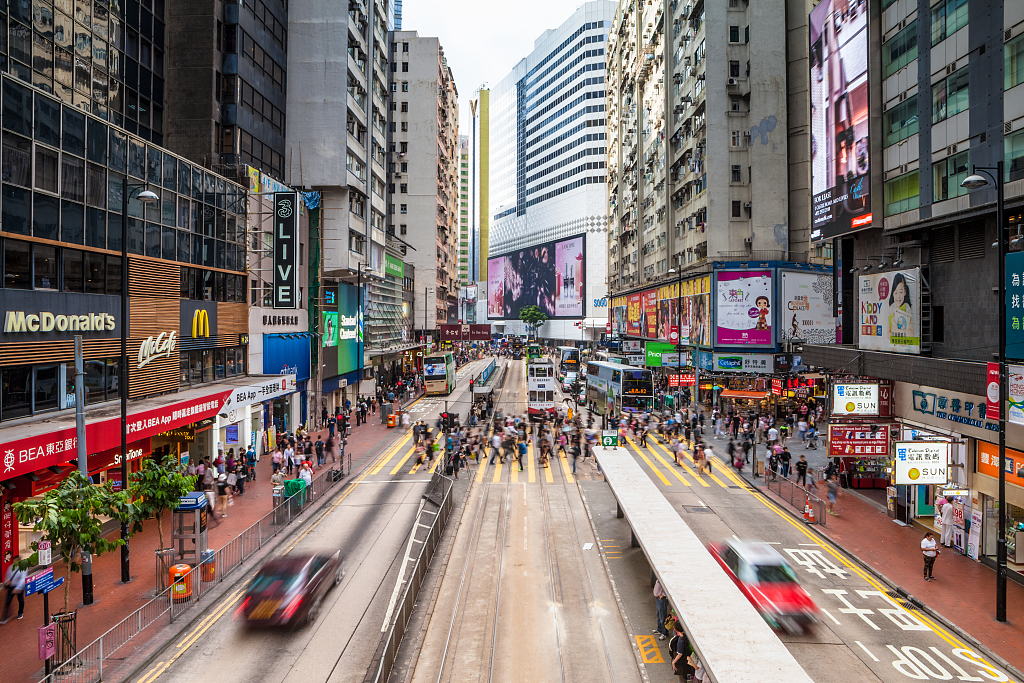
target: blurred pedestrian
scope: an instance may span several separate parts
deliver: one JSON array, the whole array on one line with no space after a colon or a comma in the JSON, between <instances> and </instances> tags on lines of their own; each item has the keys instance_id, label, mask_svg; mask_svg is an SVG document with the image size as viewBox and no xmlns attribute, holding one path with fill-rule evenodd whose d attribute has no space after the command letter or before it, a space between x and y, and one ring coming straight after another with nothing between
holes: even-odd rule
<instances>
[{"instance_id":1,"label":"blurred pedestrian","mask_svg":"<svg viewBox=\"0 0 1024 683\"><path fill-rule=\"evenodd\" d=\"M217 482L217 507L219 507L222 513L222 517L226 517L226 510L228 498L228 491L229 487L227 474L219 474Z\"/></svg>"},{"instance_id":2,"label":"blurred pedestrian","mask_svg":"<svg viewBox=\"0 0 1024 683\"><path fill-rule=\"evenodd\" d=\"M9 612L12 601L16 596L19 606L17 619L23 619L25 603L24 596L25 586L27 575L26 571L18 568L18 563L20 559L20 555L14 555L12 562L8 569L4 579L3 585L6 589L6 593L2 618L0 618L0 624L6 624L9 620Z\"/></svg>"}]
</instances>

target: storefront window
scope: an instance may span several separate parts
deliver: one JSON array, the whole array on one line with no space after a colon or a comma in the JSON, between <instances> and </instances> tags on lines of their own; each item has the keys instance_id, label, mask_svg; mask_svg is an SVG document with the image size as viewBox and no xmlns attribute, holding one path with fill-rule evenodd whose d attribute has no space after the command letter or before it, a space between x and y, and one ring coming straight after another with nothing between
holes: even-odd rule
<instances>
[{"instance_id":1,"label":"storefront window","mask_svg":"<svg viewBox=\"0 0 1024 683\"><path fill-rule=\"evenodd\" d=\"M59 366L55 365L34 367L34 408L35 412L54 409L58 408L59 384Z\"/></svg>"},{"instance_id":2,"label":"storefront window","mask_svg":"<svg viewBox=\"0 0 1024 683\"><path fill-rule=\"evenodd\" d=\"M226 356L226 375L230 377L237 375L235 352L234 354L234 349L227 349L225 354Z\"/></svg>"},{"instance_id":3,"label":"storefront window","mask_svg":"<svg viewBox=\"0 0 1024 683\"><path fill-rule=\"evenodd\" d=\"M214 363L215 379L223 379L225 376L225 349L219 348L214 350Z\"/></svg>"},{"instance_id":4,"label":"storefront window","mask_svg":"<svg viewBox=\"0 0 1024 683\"><path fill-rule=\"evenodd\" d=\"M107 400L111 400L120 398L120 374L120 358L114 358L112 359L107 359L105 363L106 367L105 377L106 395Z\"/></svg>"},{"instance_id":5,"label":"storefront window","mask_svg":"<svg viewBox=\"0 0 1024 683\"><path fill-rule=\"evenodd\" d=\"M202 358L202 380L200 381L207 382L214 380L214 355L212 350L201 350Z\"/></svg>"},{"instance_id":6,"label":"storefront window","mask_svg":"<svg viewBox=\"0 0 1024 683\"><path fill-rule=\"evenodd\" d=\"M180 386L186 386L190 384L190 361L188 352L182 352L180 355Z\"/></svg>"},{"instance_id":7,"label":"storefront window","mask_svg":"<svg viewBox=\"0 0 1024 683\"><path fill-rule=\"evenodd\" d=\"M0 369L0 384L2 384L2 393L0 393L0 417L5 420L31 415L31 366L14 366Z\"/></svg>"},{"instance_id":8,"label":"storefront window","mask_svg":"<svg viewBox=\"0 0 1024 683\"><path fill-rule=\"evenodd\" d=\"M193 351L189 353L191 371L189 381L192 383L197 383L202 381L202 372L203 368L202 363L202 351Z\"/></svg>"}]
</instances>

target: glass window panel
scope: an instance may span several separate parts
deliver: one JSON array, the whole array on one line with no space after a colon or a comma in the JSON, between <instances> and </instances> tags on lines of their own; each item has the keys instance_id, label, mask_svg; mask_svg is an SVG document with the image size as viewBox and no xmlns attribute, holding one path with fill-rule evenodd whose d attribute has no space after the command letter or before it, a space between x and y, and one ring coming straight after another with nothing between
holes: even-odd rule
<instances>
[{"instance_id":1,"label":"glass window panel","mask_svg":"<svg viewBox=\"0 0 1024 683\"><path fill-rule=\"evenodd\" d=\"M940 201L960 196L968 193L969 189L961 187L960 183L967 177L970 168L968 150L958 154L952 155L941 161L933 163L933 195L934 201Z\"/></svg>"},{"instance_id":2,"label":"glass window panel","mask_svg":"<svg viewBox=\"0 0 1024 683\"><path fill-rule=\"evenodd\" d=\"M203 234L209 237L215 236L215 209L208 206L202 206Z\"/></svg>"},{"instance_id":3,"label":"glass window panel","mask_svg":"<svg viewBox=\"0 0 1024 683\"><path fill-rule=\"evenodd\" d=\"M189 231L191 230L191 224L190 220L191 214L190 201L183 197L178 197L178 208L177 227Z\"/></svg>"},{"instance_id":4,"label":"glass window panel","mask_svg":"<svg viewBox=\"0 0 1024 683\"><path fill-rule=\"evenodd\" d=\"M122 231L122 218L120 214L112 213L108 212L107 217L108 228L107 229L107 248L113 250L120 251L122 247L121 239Z\"/></svg>"},{"instance_id":5,"label":"glass window panel","mask_svg":"<svg viewBox=\"0 0 1024 683\"><path fill-rule=\"evenodd\" d=\"M78 202L83 202L85 197L85 162L80 158L64 153L61 158L61 173L60 182L62 198Z\"/></svg>"},{"instance_id":6,"label":"glass window panel","mask_svg":"<svg viewBox=\"0 0 1024 683\"><path fill-rule=\"evenodd\" d=\"M200 351L202 358L202 382L209 382L214 380L214 362L213 351L209 349Z\"/></svg>"},{"instance_id":7,"label":"glass window panel","mask_svg":"<svg viewBox=\"0 0 1024 683\"><path fill-rule=\"evenodd\" d=\"M120 384L119 380L120 374L120 358L116 359L107 359L105 363L106 365L105 377L106 387L106 396L107 400L111 400L120 398Z\"/></svg>"},{"instance_id":8,"label":"glass window panel","mask_svg":"<svg viewBox=\"0 0 1024 683\"><path fill-rule=\"evenodd\" d=\"M3 287L7 289L32 289L33 284L32 273L32 263L30 255L30 243L21 241L7 239L3 240L4 251L4 278Z\"/></svg>"},{"instance_id":9,"label":"glass window panel","mask_svg":"<svg viewBox=\"0 0 1024 683\"><path fill-rule=\"evenodd\" d=\"M3 184L2 219L3 229L8 232L27 235L31 233L31 200L32 194L30 190Z\"/></svg>"},{"instance_id":10,"label":"glass window panel","mask_svg":"<svg viewBox=\"0 0 1024 683\"><path fill-rule=\"evenodd\" d=\"M191 237L191 251L190 262L195 265L198 265L202 263L203 249L203 239L200 235L192 234Z\"/></svg>"},{"instance_id":11,"label":"glass window panel","mask_svg":"<svg viewBox=\"0 0 1024 683\"><path fill-rule=\"evenodd\" d=\"M110 210L118 212L123 210L124 176L110 171L107 180L107 200Z\"/></svg>"},{"instance_id":12,"label":"glass window panel","mask_svg":"<svg viewBox=\"0 0 1024 683\"><path fill-rule=\"evenodd\" d=\"M223 379L225 375L225 350L222 348L214 349L214 359L215 379Z\"/></svg>"},{"instance_id":13,"label":"glass window panel","mask_svg":"<svg viewBox=\"0 0 1024 683\"><path fill-rule=\"evenodd\" d=\"M36 140L55 147L59 147L61 142L60 129L61 105L56 101L37 93L35 100L35 127L34 136Z\"/></svg>"},{"instance_id":14,"label":"glass window panel","mask_svg":"<svg viewBox=\"0 0 1024 683\"><path fill-rule=\"evenodd\" d=\"M75 0L75 20L85 25L86 27L91 26L91 17L92 5L91 0Z\"/></svg>"},{"instance_id":15,"label":"glass window panel","mask_svg":"<svg viewBox=\"0 0 1024 683\"><path fill-rule=\"evenodd\" d=\"M182 161L178 167L178 183L177 192L187 197L191 195L191 167L186 162Z\"/></svg>"},{"instance_id":16,"label":"glass window panel","mask_svg":"<svg viewBox=\"0 0 1024 683\"><path fill-rule=\"evenodd\" d=\"M161 236L161 230L159 224L150 223L146 223L146 239L145 244L146 246L145 255L150 257L161 258L161 251L162 247Z\"/></svg>"},{"instance_id":17,"label":"glass window panel","mask_svg":"<svg viewBox=\"0 0 1024 683\"><path fill-rule=\"evenodd\" d=\"M208 237L203 240L203 265L211 268L216 267L216 262L215 258L216 254L216 240L212 238Z\"/></svg>"},{"instance_id":18,"label":"glass window panel","mask_svg":"<svg viewBox=\"0 0 1024 683\"><path fill-rule=\"evenodd\" d=\"M62 149L66 152L80 156L84 156L85 152L85 116L69 107L63 107Z\"/></svg>"},{"instance_id":19,"label":"glass window panel","mask_svg":"<svg viewBox=\"0 0 1024 683\"><path fill-rule=\"evenodd\" d=\"M32 155L32 143L28 139L8 133L3 133L2 160L3 182L29 187L31 183Z\"/></svg>"},{"instance_id":20,"label":"glass window panel","mask_svg":"<svg viewBox=\"0 0 1024 683\"><path fill-rule=\"evenodd\" d=\"M88 95L91 91L91 71L89 62L76 55L74 59L74 88L80 93Z\"/></svg>"},{"instance_id":21,"label":"glass window panel","mask_svg":"<svg viewBox=\"0 0 1024 683\"><path fill-rule=\"evenodd\" d=\"M109 12L105 4L99 0L95 0L93 4L92 21L92 29L94 34L106 40L109 36L108 28L109 20Z\"/></svg>"},{"instance_id":22,"label":"glass window panel","mask_svg":"<svg viewBox=\"0 0 1024 683\"><path fill-rule=\"evenodd\" d=\"M59 236L59 229L60 213L59 200L55 197L37 193L33 196L33 235L40 238L58 240Z\"/></svg>"},{"instance_id":23,"label":"glass window panel","mask_svg":"<svg viewBox=\"0 0 1024 683\"><path fill-rule=\"evenodd\" d=\"M145 226L144 221L136 218L128 217L128 252L136 254L145 254Z\"/></svg>"},{"instance_id":24,"label":"glass window panel","mask_svg":"<svg viewBox=\"0 0 1024 683\"><path fill-rule=\"evenodd\" d=\"M61 240L67 242L78 244L84 244L84 205L75 202L61 201Z\"/></svg>"},{"instance_id":25,"label":"glass window panel","mask_svg":"<svg viewBox=\"0 0 1024 683\"><path fill-rule=\"evenodd\" d=\"M100 111L108 105L108 76L103 72L98 69L94 69L93 74L92 95L95 105L94 112ZM103 118L107 118L104 113Z\"/></svg>"},{"instance_id":26,"label":"glass window panel","mask_svg":"<svg viewBox=\"0 0 1024 683\"><path fill-rule=\"evenodd\" d=\"M80 58L87 63L91 61L92 57L92 38L91 31L76 22L74 28L74 45L76 57Z\"/></svg>"},{"instance_id":27,"label":"glass window panel","mask_svg":"<svg viewBox=\"0 0 1024 683\"><path fill-rule=\"evenodd\" d=\"M68 88L72 88L74 83L74 61L71 53L60 48L56 48L54 52L54 67L53 76L56 82Z\"/></svg>"},{"instance_id":28,"label":"glass window panel","mask_svg":"<svg viewBox=\"0 0 1024 683\"><path fill-rule=\"evenodd\" d=\"M216 177L211 173L204 173L203 193L204 193L203 199L204 203L213 206L216 204Z\"/></svg>"},{"instance_id":29,"label":"glass window panel","mask_svg":"<svg viewBox=\"0 0 1024 683\"><path fill-rule=\"evenodd\" d=\"M47 4L39 2L32 2L33 28L48 38L52 38L53 26L53 8Z\"/></svg>"},{"instance_id":30,"label":"glass window panel","mask_svg":"<svg viewBox=\"0 0 1024 683\"><path fill-rule=\"evenodd\" d=\"M53 78L53 42L39 33L35 33L33 37L33 59L32 64L34 71L47 78Z\"/></svg>"},{"instance_id":31,"label":"glass window panel","mask_svg":"<svg viewBox=\"0 0 1024 683\"><path fill-rule=\"evenodd\" d=\"M53 39L55 44L67 50L71 49L73 45L73 23L68 15L59 11L55 11L54 18Z\"/></svg>"},{"instance_id":32,"label":"glass window panel","mask_svg":"<svg viewBox=\"0 0 1024 683\"><path fill-rule=\"evenodd\" d=\"M2 419L7 420L31 415L31 404L32 370L31 366L14 366L0 368L0 382L2 393L0 393L0 410L2 410Z\"/></svg>"},{"instance_id":33,"label":"glass window panel","mask_svg":"<svg viewBox=\"0 0 1024 683\"><path fill-rule=\"evenodd\" d=\"M225 268L230 270L234 270L236 261L235 258L235 246L232 244L226 244L226 261Z\"/></svg>"},{"instance_id":34,"label":"glass window panel","mask_svg":"<svg viewBox=\"0 0 1024 683\"><path fill-rule=\"evenodd\" d=\"M226 268L226 243L217 239L216 244L216 268Z\"/></svg>"},{"instance_id":35,"label":"glass window panel","mask_svg":"<svg viewBox=\"0 0 1024 683\"><path fill-rule=\"evenodd\" d=\"M35 188L54 193L58 192L58 177L59 155L57 151L36 145L35 150Z\"/></svg>"},{"instance_id":36,"label":"glass window panel","mask_svg":"<svg viewBox=\"0 0 1024 683\"><path fill-rule=\"evenodd\" d=\"M107 185L106 184L106 171L102 166L98 166L94 164L88 164L87 168L86 189L86 202L89 206L101 208L106 208Z\"/></svg>"},{"instance_id":37,"label":"glass window panel","mask_svg":"<svg viewBox=\"0 0 1024 683\"><path fill-rule=\"evenodd\" d=\"M107 164L107 151L106 136L107 126L93 119L89 119L87 124L88 136L88 146L87 155L89 160L101 164ZM127 139L125 135L111 127L109 138L109 168L124 173L126 166L126 159Z\"/></svg>"},{"instance_id":38,"label":"glass window panel","mask_svg":"<svg viewBox=\"0 0 1024 683\"><path fill-rule=\"evenodd\" d=\"M58 275L57 252L55 247L39 244L35 244L33 251L33 280L35 289L41 289L54 290L58 289Z\"/></svg>"},{"instance_id":39,"label":"glass window panel","mask_svg":"<svg viewBox=\"0 0 1024 683\"><path fill-rule=\"evenodd\" d=\"M2 117L3 127L8 130L30 137L32 133L32 91L8 79L3 79Z\"/></svg>"},{"instance_id":40,"label":"glass window panel","mask_svg":"<svg viewBox=\"0 0 1024 683\"><path fill-rule=\"evenodd\" d=\"M101 209L86 207L85 243L88 246L99 248L107 248L106 239L106 212Z\"/></svg>"},{"instance_id":41,"label":"glass window panel","mask_svg":"<svg viewBox=\"0 0 1024 683\"><path fill-rule=\"evenodd\" d=\"M215 236L219 239L224 240L226 239L226 216L223 210L216 210L216 232Z\"/></svg>"},{"instance_id":42,"label":"glass window panel","mask_svg":"<svg viewBox=\"0 0 1024 683\"><path fill-rule=\"evenodd\" d=\"M190 369L189 352L181 352L179 355L179 364L180 386L184 387L190 384Z\"/></svg>"},{"instance_id":43,"label":"glass window panel","mask_svg":"<svg viewBox=\"0 0 1024 683\"><path fill-rule=\"evenodd\" d=\"M162 215L161 222L165 225L174 226L176 221L176 195L165 191L162 198Z\"/></svg>"},{"instance_id":44,"label":"glass window panel","mask_svg":"<svg viewBox=\"0 0 1024 683\"><path fill-rule=\"evenodd\" d=\"M68 292L76 292L80 293L84 292L84 263L83 252L75 249L63 249L63 291Z\"/></svg>"},{"instance_id":45,"label":"glass window panel","mask_svg":"<svg viewBox=\"0 0 1024 683\"><path fill-rule=\"evenodd\" d=\"M34 366L34 412L57 409L57 400L61 389L58 385L59 365Z\"/></svg>"},{"instance_id":46,"label":"glass window panel","mask_svg":"<svg viewBox=\"0 0 1024 683\"><path fill-rule=\"evenodd\" d=\"M132 204L137 203L144 206L146 220L152 222L159 223L161 219L161 203L159 199L153 202L144 205L139 201L137 199L137 193L135 196L129 199ZM163 192L158 187L150 189L159 197Z\"/></svg>"},{"instance_id":47,"label":"glass window panel","mask_svg":"<svg viewBox=\"0 0 1024 683\"><path fill-rule=\"evenodd\" d=\"M183 263L188 263L190 259L190 253L191 235L187 232L179 230L176 233L177 248L176 251L176 260Z\"/></svg>"},{"instance_id":48,"label":"glass window panel","mask_svg":"<svg viewBox=\"0 0 1024 683\"><path fill-rule=\"evenodd\" d=\"M130 175L140 179L145 178L146 162L146 152L144 143L137 138L131 137L128 142L128 171Z\"/></svg>"},{"instance_id":49,"label":"glass window panel","mask_svg":"<svg viewBox=\"0 0 1024 683\"><path fill-rule=\"evenodd\" d=\"M107 279L107 293L111 295L120 295L122 288L122 263L121 256L107 255L106 261Z\"/></svg>"},{"instance_id":50,"label":"glass window panel","mask_svg":"<svg viewBox=\"0 0 1024 683\"><path fill-rule=\"evenodd\" d=\"M171 227L163 227L161 232L162 238L162 252L161 257L167 260L175 260L176 254L176 231Z\"/></svg>"},{"instance_id":51,"label":"glass window panel","mask_svg":"<svg viewBox=\"0 0 1024 683\"><path fill-rule=\"evenodd\" d=\"M92 42L92 58L94 66L104 69L108 69L108 45L106 41L95 37Z\"/></svg>"},{"instance_id":52,"label":"glass window panel","mask_svg":"<svg viewBox=\"0 0 1024 683\"><path fill-rule=\"evenodd\" d=\"M30 63L31 59L31 47L32 33L29 27L11 20L9 27L9 56L26 64Z\"/></svg>"},{"instance_id":53,"label":"glass window panel","mask_svg":"<svg viewBox=\"0 0 1024 683\"><path fill-rule=\"evenodd\" d=\"M149 146L147 149L147 175L146 177L149 182L159 186L162 178L161 173L161 165L162 155L159 149Z\"/></svg>"},{"instance_id":54,"label":"glass window panel","mask_svg":"<svg viewBox=\"0 0 1024 683\"><path fill-rule=\"evenodd\" d=\"M104 378L106 364L104 360L86 360L83 367L84 375L85 400L87 405L105 400L105 376ZM69 373L74 372L73 364L69 364Z\"/></svg>"},{"instance_id":55,"label":"glass window panel","mask_svg":"<svg viewBox=\"0 0 1024 683\"><path fill-rule=\"evenodd\" d=\"M177 160L171 154L163 153L163 185L165 189L172 191L176 191L177 165Z\"/></svg>"},{"instance_id":56,"label":"glass window panel","mask_svg":"<svg viewBox=\"0 0 1024 683\"><path fill-rule=\"evenodd\" d=\"M85 252L85 292L92 294L104 294L106 290L106 255L93 252Z\"/></svg>"},{"instance_id":57,"label":"glass window panel","mask_svg":"<svg viewBox=\"0 0 1024 683\"><path fill-rule=\"evenodd\" d=\"M884 211L886 216L892 215L919 208L919 172L915 171L886 182L883 187L884 195Z\"/></svg>"},{"instance_id":58,"label":"glass window panel","mask_svg":"<svg viewBox=\"0 0 1024 683\"><path fill-rule=\"evenodd\" d=\"M1024 178L1024 129L1010 135L1006 135L1004 139L1006 176L1006 181L1008 182Z\"/></svg>"},{"instance_id":59,"label":"glass window panel","mask_svg":"<svg viewBox=\"0 0 1024 683\"><path fill-rule=\"evenodd\" d=\"M895 144L910 137L918 132L919 120L917 105L918 99L916 94L891 109L883 112L883 124L886 137L885 142L886 146Z\"/></svg>"},{"instance_id":60,"label":"glass window panel","mask_svg":"<svg viewBox=\"0 0 1024 683\"><path fill-rule=\"evenodd\" d=\"M1024 34L1021 34L1004 44L1004 88L1008 90L1024 82Z\"/></svg>"}]
</instances>

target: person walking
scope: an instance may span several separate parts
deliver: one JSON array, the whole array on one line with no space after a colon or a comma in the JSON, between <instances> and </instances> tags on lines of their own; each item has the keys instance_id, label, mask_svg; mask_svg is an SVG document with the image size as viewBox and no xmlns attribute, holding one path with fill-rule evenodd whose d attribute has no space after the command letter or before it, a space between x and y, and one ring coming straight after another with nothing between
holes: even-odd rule
<instances>
[{"instance_id":1,"label":"person walking","mask_svg":"<svg viewBox=\"0 0 1024 683\"><path fill-rule=\"evenodd\" d=\"M952 502L946 502L942 507L940 515L941 533L941 543L943 547L951 547L954 525L954 507Z\"/></svg>"},{"instance_id":2,"label":"person walking","mask_svg":"<svg viewBox=\"0 0 1024 683\"><path fill-rule=\"evenodd\" d=\"M222 513L221 517L226 517L226 511L228 496L228 489L229 487L227 474L223 474L218 475L217 486L217 504Z\"/></svg>"},{"instance_id":3,"label":"person walking","mask_svg":"<svg viewBox=\"0 0 1024 683\"><path fill-rule=\"evenodd\" d=\"M804 455L802 453L799 460L795 465L797 476L797 483L802 486L807 487L807 480L808 464Z\"/></svg>"},{"instance_id":4,"label":"person walking","mask_svg":"<svg viewBox=\"0 0 1024 683\"><path fill-rule=\"evenodd\" d=\"M668 616L669 601L661 584L658 578L653 589L656 606L657 624L657 628L651 632L659 635L659 640L666 640L669 634L665 626L665 622Z\"/></svg>"},{"instance_id":5,"label":"person walking","mask_svg":"<svg viewBox=\"0 0 1024 683\"><path fill-rule=\"evenodd\" d=\"M321 436L319 434L317 440L314 446L317 460L317 467L323 467L325 462L325 446Z\"/></svg>"},{"instance_id":6,"label":"person walking","mask_svg":"<svg viewBox=\"0 0 1024 683\"><path fill-rule=\"evenodd\" d=\"M827 477L826 483L828 496L829 501L826 508L828 513L834 516L839 516L834 510L836 499L839 492L839 486L836 474L832 474Z\"/></svg>"},{"instance_id":7,"label":"person walking","mask_svg":"<svg viewBox=\"0 0 1024 683\"><path fill-rule=\"evenodd\" d=\"M791 460L791 456L787 448L782 447L782 451L778 453L781 466L781 474L783 478L788 478Z\"/></svg>"},{"instance_id":8,"label":"person walking","mask_svg":"<svg viewBox=\"0 0 1024 683\"><path fill-rule=\"evenodd\" d=\"M924 580L929 581L934 580L933 569L934 563L936 558L941 551L938 548L938 544L933 535L929 530L925 535L920 544L924 562L923 568Z\"/></svg>"},{"instance_id":9,"label":"person walking","mask_svg":"<svg viewBox=\"0 0 1024 683\"><path fill-rule=\"evenodd\" d=\"M18 568L18 563L20 559L20 555L14 555L11 565L8 568L3 584L6 589L6 593L2 618L0 618L0 624L6 624L9 620L9 613L11 604L16 596L19 606L18 610L17 619L23 619L25 603L24 594L27 575L26 571Z\"/></svg>"},{"instance_id":10,"label":"person walking","mask_svg":"<svg viewBox=\"0 0 1024 683\"><path fill-rule=\"evenodd\" d=\"M525 439L521 439L518 444L517 453L517 458L519 467L519 471L523 471L523 463L525 458L527 454L527 442Z\"/></svg>"}]
</instances>

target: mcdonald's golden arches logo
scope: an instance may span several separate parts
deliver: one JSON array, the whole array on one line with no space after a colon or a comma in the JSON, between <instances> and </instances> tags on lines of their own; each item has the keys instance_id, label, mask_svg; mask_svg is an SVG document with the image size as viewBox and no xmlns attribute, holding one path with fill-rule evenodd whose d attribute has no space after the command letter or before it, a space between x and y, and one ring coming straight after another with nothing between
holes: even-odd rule
<instances>
[{"instance_id":1,"label":"mcdonald's golden arches logo","mask_svg":"<svg viewBox=\"0 0 1024 683\"><path fill-rule=\"evenodd\" d=\"M208 312L204 309L198 309L193 313L192 326L192 338L206 337L210 337L210 325Z\"/></svg>"}]
</instances>

